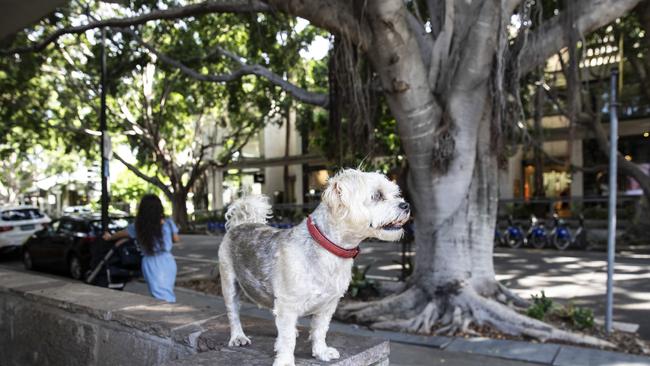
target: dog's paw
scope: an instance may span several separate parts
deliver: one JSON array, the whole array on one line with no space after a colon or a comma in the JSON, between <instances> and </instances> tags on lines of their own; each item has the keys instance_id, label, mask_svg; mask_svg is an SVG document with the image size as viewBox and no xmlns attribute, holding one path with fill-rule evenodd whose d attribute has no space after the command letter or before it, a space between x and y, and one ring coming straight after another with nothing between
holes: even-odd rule
<instances>
[{"instance_id":1,"label":"dog's paw","mask_svg":"<svg viewBox=\"0 0 650 366\"><path fill-rule=\"evenodd\" d=\"M274 366L295 366L294 356L287 356L277 355L275 359L273 365Z\"/></svg>"},{"instance_id":2,"label":"dog's paw","mask_svg":"<svg viewBox=\"0 0 650 366\"><path fill-rule=\"evenodd\" d=\"M332 347L323 347L325 348L314 349L312 352L313 357L314 357L321 361L327 362L331 360L338 359L340 356L338 350Z\"/></svg>"},{"instance_id":3,"label":"dog's paw","mask_svg":"<svg viewBox=\"0 0 650 366\"><path fill-rule=\"evenodd\" d=\"M243 346L251 344L251 340L243 334L239 334L241 335L235 335L231 336L229 343L228 342L229 347L234 347Z\"/></svg>"}]
</instances>

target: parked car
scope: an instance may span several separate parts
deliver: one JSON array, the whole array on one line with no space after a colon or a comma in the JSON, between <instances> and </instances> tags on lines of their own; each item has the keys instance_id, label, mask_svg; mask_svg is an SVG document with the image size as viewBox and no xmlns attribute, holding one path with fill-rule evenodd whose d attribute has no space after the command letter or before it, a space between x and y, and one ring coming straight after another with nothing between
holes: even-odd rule
<instances>
[{"instance_id":1,"label":"parked car","mask_svg":"<svg viewBox=\"0 0 650 366\"><path fill-rule=\"evenodd\" d=\"M9 249L16 248L23 244L32 234L44 228L44 226L51 222L51 219L37 208L32 206L4 206L0 208L0 249L4 250Z\"/></svg>"},{"instance_id":2,"label":"parked car","mask_svg":"<svg viewBox=\"0 0 650 366\"><path fill-rule=\"evenodd\" d=\"M89 215L85 216L65 216L55 221L44 229L34 233L23 245L23 262L26 269L46 269L65 272L75 279L82 279L85 273L90 267L91 258L95 248L99 248L104 243L101 239L102 232L100 216L96 215ZM109 221L109 231L113 232L124 229L129 223L130 218L112 217Z\"/></svg>"}]
</instances>

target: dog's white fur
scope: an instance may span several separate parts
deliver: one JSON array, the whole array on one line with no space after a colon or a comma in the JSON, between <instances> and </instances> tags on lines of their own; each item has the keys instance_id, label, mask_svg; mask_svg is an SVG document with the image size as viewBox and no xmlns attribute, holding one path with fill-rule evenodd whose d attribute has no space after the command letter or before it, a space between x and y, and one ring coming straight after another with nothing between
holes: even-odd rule
<instances>
[{"instance_id":1,"label":"dog's white fur","mask_svg":"<svg viewBox=\"0 0 650 366\"><path fill-rule=\"evenodd\" d=\"M259 305L272 308L275 316L278 335L275 345L276 355L274 366L294 365L294 350L297 336L296 325L299 316L312 315L310 336L313 356L322 361L328 361L339 358L339 352L325 343L326 335L331 318L339 301L349 286L353 260L338 257L327 251L314 241L307 230L305 221L291 229L281 230L264 225L270 214L270 206L265 196L250 196L239 200L231 205L226 215L228 231L219 249L219 263L222 285L231 331L229 346L243 346L252 342L243 332L239 316L238 284L245 294ZM345 248L354 248L363 240L369 237L392 241L397 240L403 235L401 227L409 218L408 206L400 196L399 187L381 174L348 169L340 172L328 181L328 186L322 196L322 202L311 215L322 233L333 242Z\"/></svg>"},{"instance_id":2,"label":"dog's white fur","mask_svg":"<svg viewBox=\"0 0 650 366\"><path fill-rule=\"evenodd\" d=\"M267 197L262 195L251 195L235 201L229 207L225 215L226 221L225 229L228 230L232 227L245 223L257 223L266 224L269 217L271 217L271 206Z\"/></svg>"}]
</instances>

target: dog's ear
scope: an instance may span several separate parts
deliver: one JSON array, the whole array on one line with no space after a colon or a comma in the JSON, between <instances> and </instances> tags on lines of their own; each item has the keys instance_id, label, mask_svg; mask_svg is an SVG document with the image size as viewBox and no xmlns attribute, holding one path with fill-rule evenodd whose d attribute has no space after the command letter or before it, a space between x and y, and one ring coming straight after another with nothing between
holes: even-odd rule
<instances>
[{"instance_id":1,"label":"dog's ear","mask_svg":"<svg viewBox=\"0 0 650 366\"><path fill-rule=\"evenodd\" d=\"M341 204L341 189L340 184L336 182L334 178L331 178L328 182L328 184L321 197L322 201L326 204L331 208L335 208Z\"/></svg>"},{"instance_id":2,"label":"dog's ear","mask_svg":"<svg viewBox=\"0 0 650 366\"><path fill-rule=\"evenodd\" d=\"M330 208L331 212L337 212L339 213L347 207L345 198L347 193L345 184L341 181L341 177L337 175L328 180L328 184L326 188L321 197L323 202Z\"/></svg>"}]
</instances>

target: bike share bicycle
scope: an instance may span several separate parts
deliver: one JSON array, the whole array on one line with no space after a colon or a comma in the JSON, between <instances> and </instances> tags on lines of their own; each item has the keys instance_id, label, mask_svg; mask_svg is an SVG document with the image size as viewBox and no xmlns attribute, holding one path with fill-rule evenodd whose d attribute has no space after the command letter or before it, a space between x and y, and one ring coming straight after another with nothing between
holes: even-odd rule
<instances>
[{"instance_id":1,"label":"bike share bicycle","mask_svg":"<svg viewBox=\"0 0 650 366\"><path fill-rule=\"evenodd\" d=\"M539 249L543 249L547 245L548 241L548 234L543 221L538 219L535 215L531 215L530 221L531 225L527 234L527 240L534 248Z\"/></svg>"},{"instance_id":2,"label":"bike share bicycle","mask_svg":"<svg viewBox=\"0 0 650 366\"><path fill-rule=\"evenodd\" d=\"M584 227L584 218L582 214L579 217L579 225L574 234L572 235L564 220L560 219L556 212L553 216L554 223L554 227L551 233L551 239L555 247L559 250L566 250L568 247L573 246L579 249L585 249L587 246L587 232Z\"/></svg>"},{"instance_id":3,"label":"bike share bicycle","mask_svg":"<svg viewBox=\"0 0 650 366\"><path fill-rule=\"evenodd\" d=\"M503 243L512 248L518 248L526 244L527 240L523 230L519 225L515 225L513 221L512 216L509 216L507 222L508 220L508 227L507 227L502 240Z\"/></svg>"}]
</instances>

